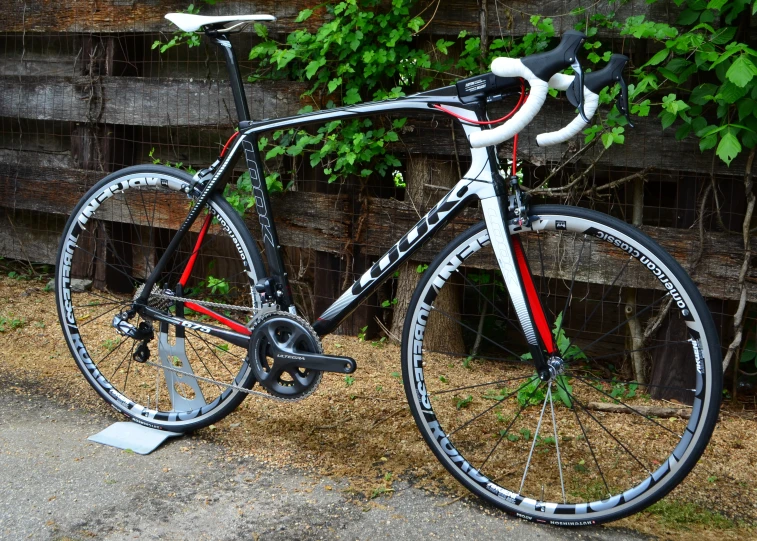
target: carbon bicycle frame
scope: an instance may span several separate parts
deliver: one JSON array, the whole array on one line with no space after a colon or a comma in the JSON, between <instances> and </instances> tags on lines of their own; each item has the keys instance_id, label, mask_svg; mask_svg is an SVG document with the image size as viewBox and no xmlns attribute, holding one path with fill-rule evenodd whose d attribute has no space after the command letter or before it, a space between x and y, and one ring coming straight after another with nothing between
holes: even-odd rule
<instances>
[{"instance_id":1,"label":"carbon bicycle frame","mask_svg":"<svg viewBox=\"0 0 757 541\"><path fill-rule=\"evenodd\" d=\"M320 336L330 333L366 298L425 242L474 200L480 200L491 242L511 298L537 368L545 366L542 344L551 354L555 347L540 303L532 299L530 288L534 285L521 248L514 249L509 228L520 226L517 220L508 220L506 205L508 201L505 182L499 172L499 163L493 147L471 149L472 164L466 174L432 209L324 312L312 326ZM196 187L200 192L195 204L146 281L141 297L134 304L150 312L150 317L174 325L184 325L183 318L164 315L146 306L149 293L171 256L194 223L211 194L222 191L229 180L234 163L244 154L250 176L268 264L268 279L274 282L276 301L284 310L294 309L258 148L258 136L264 132L371 115L404 112L438 112L431 107L439 104L456 113L469 118L473 115L478 120L486 120L485 103L478 101L464 105L458 97L456 87L452 86L396 99L328 110L273 120L250 121L241 79L232 48L225 35L207 33L225 52L240 123L240 133L229 150L211 167L212 177L198 183ZM249 340L249 333L203 325L202 331L241 346L245 347ZM482 130L480 126L460 121L467 135ZM228 326L228 319L208 311L208 315ZM187 320L185 326L198 326Z\"/></svg>"}]
</instances>

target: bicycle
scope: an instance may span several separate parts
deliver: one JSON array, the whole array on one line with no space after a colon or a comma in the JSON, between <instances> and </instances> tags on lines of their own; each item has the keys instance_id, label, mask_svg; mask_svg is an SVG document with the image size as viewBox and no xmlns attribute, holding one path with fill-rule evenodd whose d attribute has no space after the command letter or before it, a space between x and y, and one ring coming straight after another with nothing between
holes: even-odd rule
<instances>
[{"instance_id":1,"label":"bicycle","mask_svg":"<svg viewBox=\"0 0 757 541\"><path fill-rule=\"evenodd\" d=\"M166 16L185 32L202 30L224 53L240 125L213 164L193 176L176 169L154 165L130 167L110 174L88 191L69 216L59 248L55 292L60 321L69 349L88 382L107 403L136 422L157 429L186 432L212 424L232 412L249 393L289 402L304 399L316 389L324 371L350 375L357 368L353 358L324 354L319 337L328 334L423 244L461 211L477 201L485 219L450 242L428 266L409 304L401 344L402 377L408 403L420 432L437 459L465 488L501 509L528 520L566 526L602 523L632 514L659 500L683 480L701 456L717 420L722 384L720 347L713 320L699 291L677 262L639 229L591 209L557 205L530 205L514 173L504 178L493 146L516 136L542 108L550 87L565 91L580 113L566 128L536 138L541 145L556 144L576 136L596 112L600 89L620 83L619 110L628 116L628 96L622 72L628 58L615 54L604 69L584 75L577 56L585 37L576 31L565 32L558 48L520 59L496 58L489 73L445 87L389 101L362 104L272 120L252 121L229 34L250 21L272 21L272 16L208 17L173 13ZM458 117L471 145L471 168L425 216L326 310L312 325L297 315L288 283L258 149L258 137L263 132L373 114L430 112ZM239 215L222 196L234 164L243 154L249 171L267 263ZM518 104L504 124L490 129L486 104L518 94ZM618 368L629 359L650 361L664 373L654 384ZM428 332L437 325L456 338L457 351L440 351L425 347ZM84 272L107 288L74 289L71 280ZM658 413L666 398L683 403L674 416ZM665 357L682 358L681 371L665 375ZM456 309L436 302L445 291L456 300ZM571 66L576 75L561 74Z\"/></svg>"}]
</instances>

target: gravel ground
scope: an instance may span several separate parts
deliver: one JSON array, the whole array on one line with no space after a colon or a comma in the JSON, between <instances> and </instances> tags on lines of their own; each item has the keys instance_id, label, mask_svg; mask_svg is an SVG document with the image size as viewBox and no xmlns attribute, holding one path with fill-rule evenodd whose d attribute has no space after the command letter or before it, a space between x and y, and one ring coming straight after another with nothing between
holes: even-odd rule
<instances>
[{"instance_id":1,"label":"gravel ground","mask_svg":"<svg viewBox=\"0 0 757 541\"><path fill-rule=\"evenodd\" d=\"M510 518L485 505L442 498L397 482L394 495L367 501L350 496L345 482L290 468L275 468L247 459L229 459L221 447L192 437L171 440L151 455L142 456L89 442L86 438L108 426L112 421L101 413L63 407L34 394L13 394L4 384L0 388L0 539L27 539L79 540L96 539L206 539L210 540L261 539L473 539L515 537L524 541L550 539L630 540L647 538L633 532L607 528L568 530L533 525Z\"/></svg>"}]
</instances>

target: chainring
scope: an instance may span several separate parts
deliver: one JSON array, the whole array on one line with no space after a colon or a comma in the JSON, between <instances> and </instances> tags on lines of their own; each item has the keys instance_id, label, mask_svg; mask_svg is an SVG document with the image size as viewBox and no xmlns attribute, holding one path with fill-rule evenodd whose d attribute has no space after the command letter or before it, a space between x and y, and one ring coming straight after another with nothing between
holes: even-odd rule
<instances>
[{"instance_id":1,"label":"chainring","mask_svg":"<svg viewBox=\"0 0 757 541\"><path fill-rule=\"evenodd\" d=\"M322 371L293 366L278 371L271 353L272 347L295 356L298 352L323 354L323 349L320 339L307 321L300 317L283 311L272 311L262 315L253 326L248 353L248 358L257 382L270 394L275 397L288 400L299 400L312 394L318 386L322 377Z\"/></svg>"}]
</instances>

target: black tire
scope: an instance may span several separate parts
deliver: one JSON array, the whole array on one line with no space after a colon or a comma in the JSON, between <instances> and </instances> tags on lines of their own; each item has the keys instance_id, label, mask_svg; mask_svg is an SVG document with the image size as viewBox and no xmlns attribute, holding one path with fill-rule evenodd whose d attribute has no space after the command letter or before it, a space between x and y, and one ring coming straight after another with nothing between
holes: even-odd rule
<instances>
[{"instance_id":1,"label":"black tire","mask_svg":"<svg viewBox=\"0 0 757 541\"><path fill-rule=\"evenodd\" d=\"M402 346L403 381L412 413L425 441L445 468L471 492L504 510L525 519L564 526L579 526L613 521L639 511L662 498L683 480L699 459L709 441L718 416L722 387L721 349L711 314L696 286L676 261L641 231L612 217L587 209L552 205L531 208L532 227L512 232L522 240L538 293L561 352L557 366L565 372L548 383L540 381L525 353L529 350L501 280L483 222L456 237L431 263L412 298L404 326ZM438 318L455 322L461 328L462 351L432 351L423 344ZM443 289L450 287L460 300L458 313L440 312L433 304ZM642 359L638 366L646 385L639 384L627 368L633 359ZM673 400L684 402L672 414L649 408L670 405ZM643 337L637 329L651 332L644 342L632 342ZM675 372L665 368L673 359L678 359ZM661 396L678 397L663 403Z\"/></svg>"},{"instance_id":2,"label":"black tire","mask_svg":"<svg viewBox=\"0 0 757 541\"><path fill-rule=\"evenodd\" d=\"M92 187L74 209L66 225L57 256L55 291L60 324L71 354L90 385L108 404L138 423L154 428L180 432L191 431L212 424L232 412L246 396L240 391L159 368L170 363L197 376L247 388L255 384L245 350L192 329L177 329L143 320L136 314L129 322L136 327L141 323L152 326L155 337L146 344L150 352L149 363L139 363L132 358L140 343L117 332L112 324L113 316L128 309L141 284L168 245L173 233L189 212L194 196L189 196L192 177L181 170L159 166L135 166L112 173ZM158 283L161 289L174 289L193 250L200 227L209 219L208 231L182 296L236 306L257 307L261 301L252 286L264 271L255 242L238 214L219 193L212 196L190 232L186 236ZM244 325L251 315L248 311L227 310L226 316ZM167 312L176 309L170 303L151 296L151 302ZM85 279L84 289L72 287L72 279ZM201 321L200 315L187 312L184 317Z\"/></svg>"}]
</instances>

